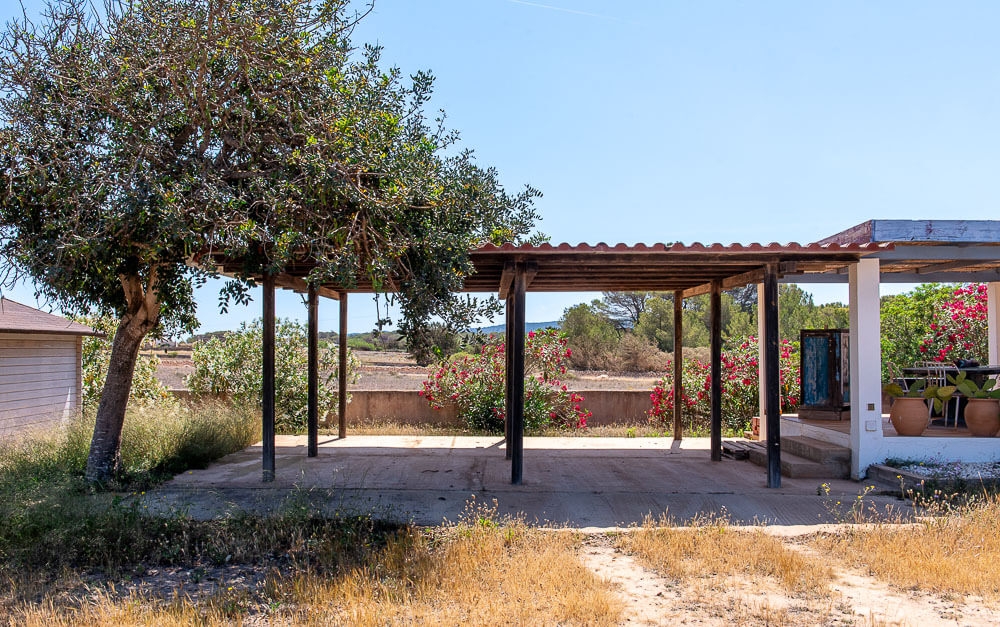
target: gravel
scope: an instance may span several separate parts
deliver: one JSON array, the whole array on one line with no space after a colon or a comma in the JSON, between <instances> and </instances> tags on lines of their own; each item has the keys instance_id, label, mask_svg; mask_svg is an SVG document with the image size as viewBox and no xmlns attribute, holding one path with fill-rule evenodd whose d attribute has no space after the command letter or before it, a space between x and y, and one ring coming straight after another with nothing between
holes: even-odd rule
<instances>
[{"instance_id":1,"label":"gravel","mask_svg":"<svg viewBox=\"0 0 1000 627\"><path fill-rule=\"evenodd\" d=\"M939 463L929 462L914 462L905 464L893 464L894 467L922 477L933 478L964 479L968 480L981 479L1000 479L1000 462L984 462L980 463L958 462L943 462Z\"/></svg>"}]
</instances>

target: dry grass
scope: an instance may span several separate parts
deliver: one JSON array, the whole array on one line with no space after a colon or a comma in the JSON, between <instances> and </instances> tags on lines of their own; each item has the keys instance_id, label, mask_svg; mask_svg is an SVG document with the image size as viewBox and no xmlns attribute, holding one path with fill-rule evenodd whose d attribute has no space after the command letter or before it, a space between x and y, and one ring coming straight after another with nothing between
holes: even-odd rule
<instances>
[{"instance_id":1,"label":"dry grass","mask_svg":"<svg viewBox=\"0 0 1000 627\"><path fill-rule=\"evenodd\" d=\"M496 521L494 508L471 507L462 522L426 533L410 528L391 539L370 561L335 576L300 570L289 576L272 575L256 588L220 588L200 599L178 597L165 599L141 594L116 595L112 590L91 593L71 604L56 605L51 602L17 606L8 615L12 623L30 625L168 624L193 623L209 625L239 624L256 617L275 624L348 624L352 625L433 624L616 625L624 608L610 588L582 565L576 555L577 538L572 534L554 534L528 527L518 520Z\"/></svg>"},{"instance_id":2,"label":"dry grass","mask_svg":"<svg viewBox=\"0 0 1000 627\"><path fill-rule=\"evenodd\" d=\"M735 529L723 518L694 519L687 528L677 528L667 520L649 521L641 528L621 536L617 543L618 548L634 555L651 568L665 576L683 582L688 582L694 579L718 579L716 583L723 584L722 578L738 576L754 579L769 578L791 592L822 596L834 573L829 566L788 547L779 538L769 535L760 529L751 530Z\"/></svg>"},{"instance_id":3,"label":"dry grass","mask_svg":"<svg viewBox=\"0 0 1000 627\"><path fill-rule=\"evenodd\" d=\"M836 534L825 534L812 539L812 545L818 550L837 557L850 565L890 584L905 589L921 589L961 595L975 595L991 601L1000 601L1000 497L994 495L974 499L967 505L925 519L914 525L875 524L856 528L848 528Z\"/></svg>"},{"instance_id":4,"label":"dry grass","mask_svg":"<svg viewBox=\"0 0 1000 627\"><path fill-rule=\"evenodd\" d=\"M461 425L453 425L429 423L413 424L390 420L367 420L354 422L348 425L348 432L359 435L412 435L433 436L437 435L452 436L491 435L483 432L474 432ZM539 435L545 437L619 437L626 438L659 437L670 437L670 430L662 430L647 424L616 424L590 426L584 429L546 428ZM690 428L684 432L686 437L702 437L708 434L691 431ZM336 427L323 431L331 435L336 433Z\"/></svg>"}]
</instances>

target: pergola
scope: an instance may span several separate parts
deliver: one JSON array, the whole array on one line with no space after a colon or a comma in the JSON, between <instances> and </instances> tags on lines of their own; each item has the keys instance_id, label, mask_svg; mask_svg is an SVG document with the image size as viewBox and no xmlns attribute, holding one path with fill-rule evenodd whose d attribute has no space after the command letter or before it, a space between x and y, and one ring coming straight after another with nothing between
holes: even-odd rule
<instances>
[{"instance_id":1,"label":"pergola","mask_svg":"<svg viewBox=\"0 0 1000 627\"><path fill-rule=\"evenodd\" d=\"M769 487L780 487L780 393L779 384L778 281L783 278L807 275L836 275L865 255L890 248L892 244L862 243L711 245L698 244L601 245L486 245L469 253L476 271L465 280L465 292L496 292L506 303L507 352L506 359L506 454L511 463L511 483L521 484L523 471L525 301L527 292L628 291L663 291L674 293L675 356L674 361L674 398L681 398L681 367L682 299L709 293L711 306L711 460L720 461L722 453L721 370L721 291L758 283L761 326L763 408L768 458L767 479ZM257 277L263 288L263 378L263 480L274 479L274 294L277 287L308 293L309 377L308 456L318 455L317 365L316 360L318 295L340 300L340 338L346 338L347 298L351 292L371 293L371 286L362 284L346 289L336 284L308 285L305 279L314 265L305 260L289 267L284 274ZM339 437L346 437L346 341L340 341L340 376ZM674 403L674 439L682 438L680 403ZM240 264L218 260L224 273L236 272Z\"/></svg>"},{"instance_id":2,"label":"pergola","mask_svg":"<svg viewBox=\"0 0 1000 627\"><path fill-rule=\"evenodd\" d=\"M778 282L850 283L850 345L852 477L862 478L866 467L892 448L884 444L880 427L881 407L879 320L879 282L989 282L990 362L1000 362L1000 222L951 220L872 220L813 244L656 244L652 245L562 244L484 246L469 253L476 271L464 281L465 292L496 292L506 303L507 353L506 454L511 463L511 483L520 484L523 476L524 345L526 293L532 292L629 291L662 291L674 294L674 399L681 396L682 299L704 294L710 294L711 374L711 460L721 461L721 291L757 284L759 316L762 435L767 440L767 487L780 487L780 400L779 391ZM277 287L308 294L309 405L308 456L318 455L317 358L318 296L340 300L339 438L346 438L346 327L348 294L373 292L373 286L361 282L349 289L333 283L310 285L305 280L316 264L303 260L289 266L283 274L255 277L263 286L263 481L275 479L274 336L274 295ZM238 274L241 260L215 260L224 274ZM995 456L992 444L971 443L974 455ZM674 403L674 439L682 438L680 405Z\"/></svg>"}]
</instances>

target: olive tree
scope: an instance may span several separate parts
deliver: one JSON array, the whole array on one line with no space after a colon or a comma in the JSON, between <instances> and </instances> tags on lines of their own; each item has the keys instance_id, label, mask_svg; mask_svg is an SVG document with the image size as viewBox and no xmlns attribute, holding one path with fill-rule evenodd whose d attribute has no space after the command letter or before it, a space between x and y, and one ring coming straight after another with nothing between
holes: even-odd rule
<instances>
[{"instance_id":1,"label":"olive tree","mask_svg":"<svg viewBox=\"0 0 1000 627\"><path fill-rule=\"evenodd\" d=\"M362 15L348 10L345 0L109 0L98 10L85 0L53 0L37 20L25 18L9 23L0 37L0 252L7 266L4 282L30 278L39 292L67 312L114 315L118 321L87 467L88 480L111 479L120 464L121 431L139 347L147 334L189 332L197 326L193 286L213 269L214 254L242 261L237 277L219 295L223 306L233 298L245 300L254 276L278 272L305 260L315 267L307 280L353 286L360 278L398 296L408 332L421 328L429 318L466 318L495 303L470 303L452 296L472 268L466 251L485 242L519 241L533 228L535 190L506 194L493 170L477 166L470 152L456 148L457 135L424 113L434 80L422 71L405 80L397 69L381 68L378 47L353 48L350 29Z\"/></svg>"}]
</instances>

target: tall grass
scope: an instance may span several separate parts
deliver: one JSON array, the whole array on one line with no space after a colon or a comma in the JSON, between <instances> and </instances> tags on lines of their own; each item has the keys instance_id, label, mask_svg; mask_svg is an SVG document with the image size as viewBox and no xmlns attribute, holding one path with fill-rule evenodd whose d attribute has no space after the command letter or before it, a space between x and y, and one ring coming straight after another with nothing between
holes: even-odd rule
<instances>
[{"instance_id":1,"label":"tall grass","mask_svg":"<svg viewBox=\"0 0 1000 627\"><path fill-rule=\"evenodd\" d=\"M24 570L40 573L75 567L116 569L147 554L164 541L164 536L184 532L172 526L180 521L170 519L163 525L152 525L158 531L148 532L148 522L131 495L177 472L206 465L212 460L247 446L257 438L252 415L223 405L168 405L130 411L125 422L122 447L123 473L112 488L126 491L125 496L97 492L82 479L94 424L92 416L84 416L53 432L28 434L0 446L0 568L0 572Z\"/></svg>"},{"instance_id":2,"label":"tall grass","mask_svg":"<svg viewBox=\"0 0 1000 627\"><path fill-rule=\"evenodd\" d=\"M743 576L753 578L770 578L791 592L825 593L833 573L828 565L787 547L779 538L769 535L761 529L746 530L733 528L725 518L708 517L692 519L686 528L675 527L670 520L648 521L642 527L620 537L616 544L617 548L636 555L641 561L665 576L680 580L714 576Z\"/></svg>"},{"instance_id":3,"label":"tall grass","mask_svg":"<svg viewBox=\"0 0 1000 627\"><path fill-rule=\"evenodd\" d=\"M203 402L195 404L170 403L142 406L129 410L124 423L121 451L122 469L120 488L139 488L191 468L203 468L211 461L252 444L259 436L257 421L250 411L225 404ZM9 498L34 485L60 484L83 475L94 426L94 414L90 412L51 432L33 432L0 445L0 492Z\"/></svg>"},{"instance_id":4,"label":"tall grass","mask_svg":"<svg viewBox=\"0 0 1000 627\"><path fill-rule=\"evenodd\" d=\"M965 504L946 508L942 513L931 509L928 516L915 525L899 525L875 522L869 525L845 528L837 533L819 535L811 542L816 548L897 587L909 589L913 588L964 595L976 595L992 601L1000 601L1000 496L993 494L971 497Z\"/></svg>"}]
</instances>

